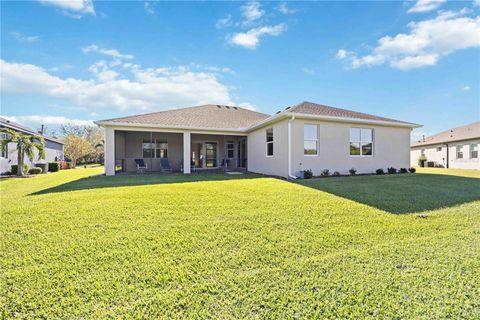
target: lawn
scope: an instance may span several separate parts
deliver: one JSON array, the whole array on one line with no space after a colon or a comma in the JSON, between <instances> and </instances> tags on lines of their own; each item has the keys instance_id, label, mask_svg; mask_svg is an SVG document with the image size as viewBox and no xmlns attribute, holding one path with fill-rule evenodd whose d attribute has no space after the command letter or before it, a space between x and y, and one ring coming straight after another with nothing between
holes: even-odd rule
<instances>
[{"instance_id":1,"label":"lawn","mask_svg":"<svg viewBox=\"0 0 480 320\"><path fill-rule=\"evenodd\" d=\"M480 319L480 174L470 171L424 170L416 174L329 178L290 182L253 175L229 176L221 174L196 175L88 177L101 172L101 167L58 172L27 179L5 179L0 181L1 195L0 298L1 318L218 318L225 319L248 318L280 319L291 318L369 318L424 319L453 318Z\"/></svg>"}]
</instances>

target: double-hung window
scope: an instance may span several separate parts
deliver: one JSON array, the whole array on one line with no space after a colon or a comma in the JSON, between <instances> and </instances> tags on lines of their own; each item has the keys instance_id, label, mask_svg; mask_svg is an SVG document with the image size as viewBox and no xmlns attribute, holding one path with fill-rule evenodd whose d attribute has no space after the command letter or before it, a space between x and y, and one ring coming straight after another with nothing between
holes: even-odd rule
<instances>
[{"instance_id":1,"label":"double-hung window","mask_svg":"<svg viewBox=\"0 0 480 320\"><path fill-rule=\"evenodd\" d=\"M143 142L142 146L143 152L143 158L167 158L168 156L168 143L165 141L153 139L154 140L146 139Z\"/></svg>"},{"instance_id":2,"label":"double-hung window","mask_svg":"<svg viewBox=\"0 0 480 320\"><path fill-rule=\"evenodd\" d=\"M273 128L270 128L266 130L266 156L273 156L274 152L274 141Z\"/></svg>"},{"instance_id":3,"label":"double-hung window","mask_svg":"<svg viewBox=\"0 0 480 320\"><path fill-rule=\"evenodd\" d=\"M366 156L368 157L373 155L373 141L374 143L373 136L374 134L373 129L367 128L350 128L350 156Z\"/></svg>"},{"instance_id":4,"label":"double-hung window","mask_svg":"<svg viewBox=\"0 0 480 320\"><path fill-rule=\"evenodd\" d=\"M456 158L459 159L463 159L463 145L457 145L456 148Z\"/></svg>"},{"instance_id":5,"label":"double-hung window","mask_svg":"<svg viewBox=\"0 0 480 320\"><path fill-rule=\"evenodd\" d=\"M318 125L306 124L304 126L304 155L318 155Z\"/></svg>"},{"instance_id":6,"label":"double-hung window","mask_svg":"<svg viewBox=\"0 0 480 320\"><path fill-rule=\"evenodd\" d=\"M470 147L470 158L473 159L477 159L478 157L478 144L471 144Z\"/></svg>"},{"instance_id":7,"label":"double-hung window","mask_svg":"<svg viewBox=\"0 0 480 320\"><path fill-rule=\"evenodd\" d=\"M234 158L234 151L235 145L233 141L227 141L226 146L227 159L228 158Z\"/></svg>"}]
</instances>

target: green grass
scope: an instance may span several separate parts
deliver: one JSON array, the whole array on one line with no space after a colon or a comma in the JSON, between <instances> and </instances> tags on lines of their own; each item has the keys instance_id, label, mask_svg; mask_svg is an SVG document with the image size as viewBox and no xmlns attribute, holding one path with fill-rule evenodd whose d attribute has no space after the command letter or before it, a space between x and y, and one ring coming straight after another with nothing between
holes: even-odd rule
<instances>
[{"instance_id":1,"label":"green grass","mask_svg":"<svg viewBox=\"0 0 480 320\"><path fill-rule=\"evenodd\" d=\"M0 181L1 195L0 300L1 318L225 318L395 318L399 319L480 318L480 181L478 173L431 171L415 174L314 179L294 183L253 175L229 176L220 174L197 175L87 177L101 172L101 167L63 171L26 179L5 179ZM428 218L417 217L420 212Z\"/></svg>"}]
</instances>

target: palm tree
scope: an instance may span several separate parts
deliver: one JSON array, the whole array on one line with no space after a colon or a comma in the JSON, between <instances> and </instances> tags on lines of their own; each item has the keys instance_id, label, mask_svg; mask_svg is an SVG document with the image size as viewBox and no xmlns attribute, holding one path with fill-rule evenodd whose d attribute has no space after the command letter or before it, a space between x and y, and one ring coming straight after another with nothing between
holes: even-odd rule
<instances>
[{"instance_id":1,"label":"palm tree","mask_svg":"<svg viewBox=\"0 0 480 320\"><path fill-rule=\"evenodd\" d=\"M23 133L11 130L3 127L0 131L6 133L6 138L1 140L1 148L8 147L8 143L16 143L18 164L17 176L24 176L23 167L25 155L31 160L35 157L34 151L37 150L38 152L38 160L45 158L44 142L44 138L40 136L23 134Z\"/></svg>"}]
</instances>

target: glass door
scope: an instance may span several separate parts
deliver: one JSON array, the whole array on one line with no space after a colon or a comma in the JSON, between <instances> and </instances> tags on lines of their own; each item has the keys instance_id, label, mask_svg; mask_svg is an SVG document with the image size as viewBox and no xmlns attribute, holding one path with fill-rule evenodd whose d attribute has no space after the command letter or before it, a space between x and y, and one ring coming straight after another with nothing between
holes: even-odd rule
<instances>
[{"instance_id":1,"label":"glass door","mask_svg":"<svg viewBox=\"0 0 480 320\"><path fill-rule=\"evenodd\" d=\"M205 143L205 163L207 168L217 167L217 143L211 142L207 142L209 143Z\"/></svg>"},{"instance_id":2,"label":"glass door","mask_svg":"<svg viewBox=\"0 0 480 320\"><path fill-rule=\"evenodd\" d=\"M238 142L237 150L238 166L238 167L243 168L247 167L246 166L246 139L240 139Z\"/></svg>"}]
</instances>

